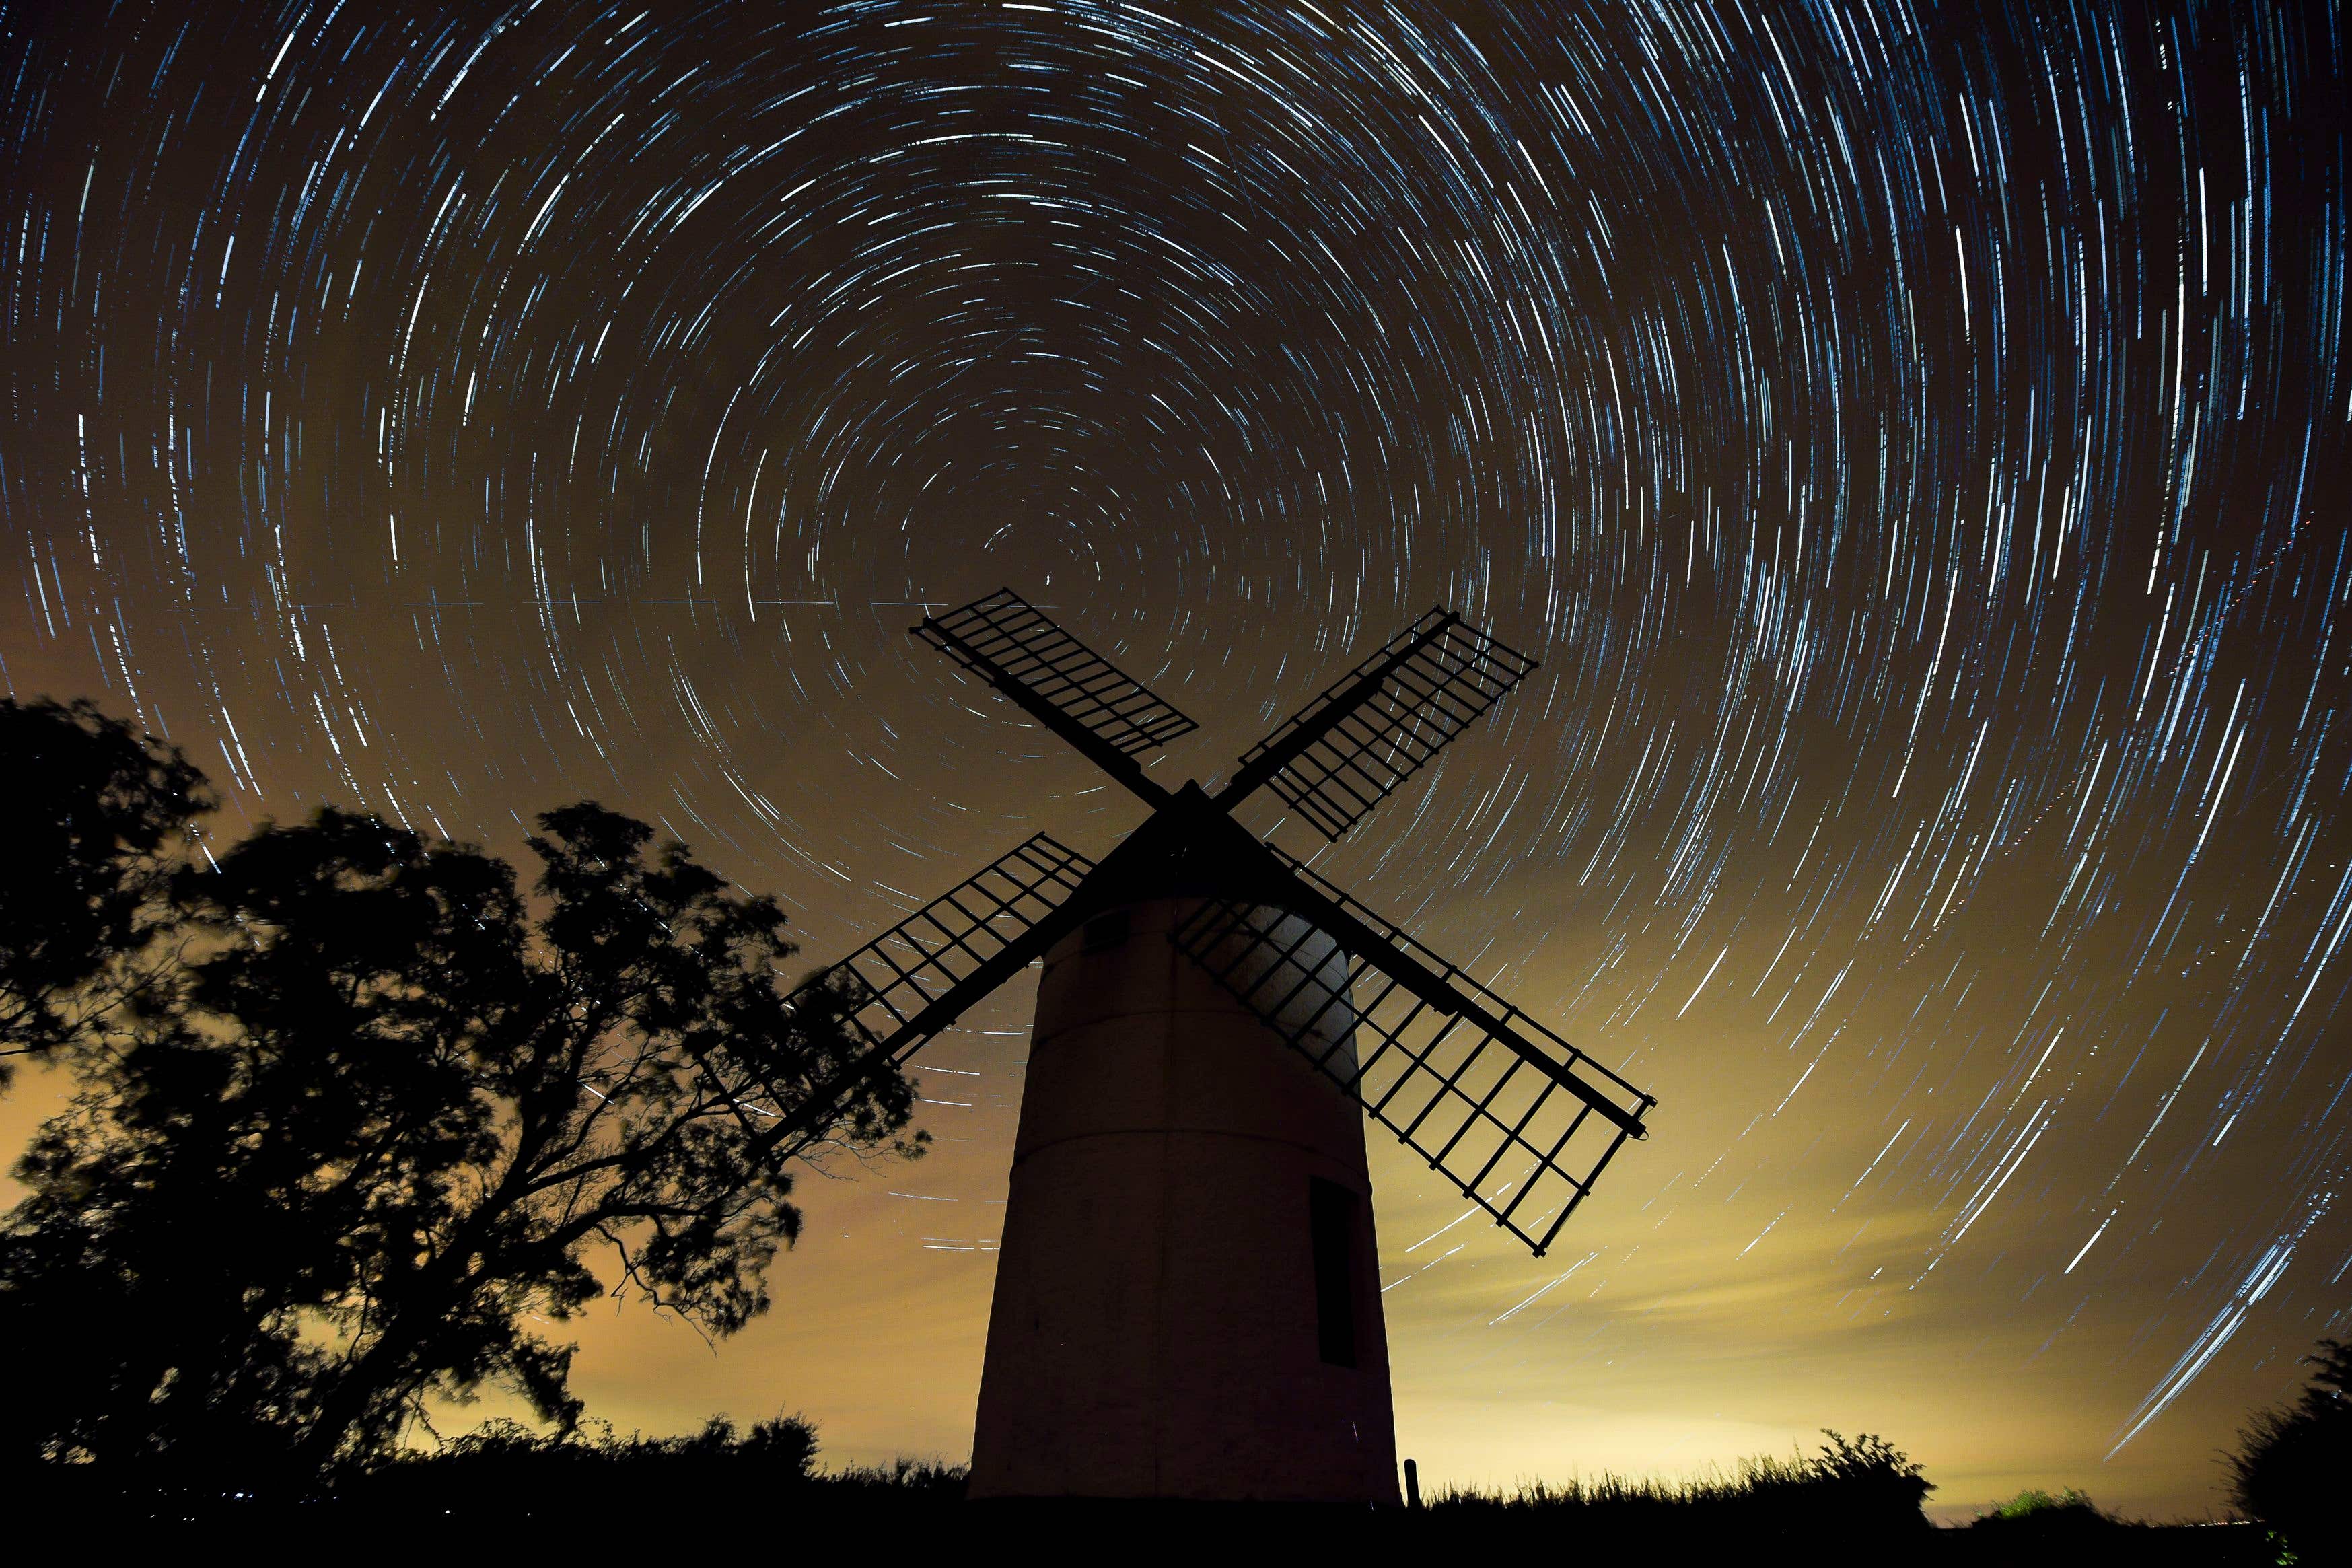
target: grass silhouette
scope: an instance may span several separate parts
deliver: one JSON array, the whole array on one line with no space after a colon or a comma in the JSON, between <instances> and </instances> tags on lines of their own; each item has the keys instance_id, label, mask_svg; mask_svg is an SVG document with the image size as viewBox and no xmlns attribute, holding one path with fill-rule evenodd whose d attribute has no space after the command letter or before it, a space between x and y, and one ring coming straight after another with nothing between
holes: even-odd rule
<instances>
[{"instance_id":1,"label":"grass silhouette","mask_svg":"<svg viewBox=\"0 0 2352 1568\"><path fill-rule=\"evenodd\" d=\"M923 1458L824 1470L814 1425L782 1415L742 1429L720 1416L695 1433L670 1437L623 1436L593 1420L561 1436L499 1420L429 1450L412 1450L319 1490L199 1495L174 1486L143 1488L96 1466L42 1466L35 1513L100 1520L169 1545L224 1542L310 1552L362 1542L414 1552L670 1550L683 1534L698 1550L790 1544L803 1550L1016 1549L1033 1554L1268 1550L1421 1552L1621 1550L1646 1563L1780 1562L1900 1565L2122 1562L2235 1568L2276 1562L2259 1526L2199 1529L2116 1521L2078 1490L2021 1492L1964 1528L1933 1528L1920 1507L1930 1485L1909 1458L1883 1439L1833 1435L1817 1456L1756 1457L1694 1479L1528 1479L1504 1488L1439 1485L1419 1510L1292 1504L1048 1500L966 1502L965 1468Z\"/></svg>"}]
</instances>

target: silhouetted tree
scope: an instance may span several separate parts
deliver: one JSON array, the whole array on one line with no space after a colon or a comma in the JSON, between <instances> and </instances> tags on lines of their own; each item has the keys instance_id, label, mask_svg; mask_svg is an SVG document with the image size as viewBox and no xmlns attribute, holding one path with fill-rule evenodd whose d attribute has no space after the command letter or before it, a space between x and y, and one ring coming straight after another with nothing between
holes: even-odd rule
<instances>
[{"instance_id":1,"label":"silhouetted tree","mask_svg":"<svg viewBox=\"0 0 2352 1568\"><path fill-rule=\"evenodd\" d=\"M173 748L102 714L85 699L71 705L0 698L0 820L9 825L10 852L0 859L0 1089L8 1084L13 1057L44 1054L119 1027L125 1005L146 999L172 973L156 938L168 924L167 882L182 862L193 820L213 807L202 775Z\"/></svg>"},{"instance_id":2,"label":"silhouetted tree","mask_svg":"<svg viewBox=\"0 0 2352 1568\"><path fill-rule=\"evenodd\" d=\"M80 1055L73 1107L43 1127L17 1169L30 1194L0 1225L0 1333L30 1366L0 1427L16 1453L300 1473L385 1452L430 1397L503 1385L562 1426L579 1414L566 1380L572 1351L530 1331L531 1319L566 1320L604 1291L591 1257L609 1258L614 1287L723 1336L768 1309L767 1266L800 1229L788 1161L819 1150L918 1154L911 1086L896 1072L871 1073L830 1104L865 1042L845 1017L851 997L783 984L783 916L772 900L739 894L674 843L649 852L650 828L588 802L545 814L530 846L542 864L535 900L525 900L503 860L339 809L259 833L172 881L169 932L184 959L169 1000Z\"/></svg>"},{"instance_id":3,"label":"silhouetted tree","mask_svg":"<svg viewBox=\"0 0 2352 1568\"><path fill-rule=\"evenodd\" d=\"M2298 1552L2315 1558L2325 1540L2340 1540L2344 1531L2343 1491L2352 1473L2352 1344L2324 1338L2305 1362L2317 1368L2294 1405L2257 1413L2240 1432L2237 1450L2226 1457L2232 1477L2232 1500L2241 1510L2267 1525Z\"/></svg>"}]
</instances>

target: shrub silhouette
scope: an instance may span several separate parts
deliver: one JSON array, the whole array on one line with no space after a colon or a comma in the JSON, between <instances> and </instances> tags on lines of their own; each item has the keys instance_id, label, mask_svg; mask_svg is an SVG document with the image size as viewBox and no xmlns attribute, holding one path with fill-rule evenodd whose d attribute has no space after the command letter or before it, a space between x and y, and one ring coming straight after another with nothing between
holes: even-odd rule
<instances>
[{"instance_id":1,"label":"shrub silhouette","mask_svg":"<svg viewBox=\"0 0 2352 1568\"><path fill-rule=\"evenodd\" d=\"M2240 1432L2237 1450L2225 1458L2232 1477L2232 1501L2248 1515L2263 1522L2296 1553L2315 1561L2326 1542L2341 1540L2344 1531L2344 1491L2352 1475L2352 1344L2324 1338L2305 1362L2317 1369L2294 1405L2257 1413Z\"/></svg>"},{"instance_id":2,"label":"shrub silhouette","mask_svg":"<svg viewBox=\"0 0 2352 1568\"><path fill-rule=\"evenodd\" d=\"M1882 1437L1866 1433L1849 1440L1834 1430L1823 1430L1829 1442L1809 1466L1809 1478L1814 1486L1834 1495L1844 1508L1874 1528L1927 1527L1923 1503L1935 1484L1927 1480L1922 1468Z\"/></svg>"},{"instance_id":3,"label":"shrub silhouette","mask_svg":"<svg viewBox=\"0 0 2352 1568\"><path fill-rule=\"evenodd\" d=\"M2036 1489L2022 1489L2013 1497L1997 1505L1991 1513L1981 1517L1979 1522L2044 1519L2053 1515L2084 1514L2098 1515L2099 1511L2087 1494L2071 1487L2057 1494Z\"/></svg>"},{"instance_id":4,"label":"shrub silhouette","mask_svg":"<svg viewBox=\"0 0 2352 1568\"><path fill-rule=\"evenodd\" d=\"M1786 1542L1904 1538L1930 1529L1921 1505L1934 1485L1906 1455L1882 1437L1864 1433L1853 1438L1825 1429L1826 1445L1812 1458L1757 1457L1742 1460L1731 1475L1679 1482L1639 1481L1607 1474L1593 1481L1524 1482L1506 1495L1449 1487L1433 1497L1432 1510L1493 1520L1531 1510L1572 1516L1580 1539L1639 1544L1670 1537L1691 1541L1778 1539Z\"/></svg>"},{"instance_id":5,"label":"shrub silhouette","mask_svg":"<svg viewBox=\"0 0 2352 1568\"><path fill-rule=\"evenodd\" d=\"M2034 1547L2042 1551L2084 1550L2082 1537L2107 1536L2118 1531L2133 1529L2100 1510L2084 1491L2072 1488L2054 1493L2038 1489L2026 1489L1970 1522L1970 1531L1986 1533L2008 1543L2011 1551Z\"/></svg>"},{"instance_id":6,"label":"shrub silhouette","mask_svg":"<svg viewBox=\"0 0 2352 1568\"><path fill-rule=\"evenodd\" d=\"M341 1499L369 1510L514 1521L591 1515L615 1497L766 1497L783 1492L801 1493L815 1482L818 1443L815 1426L797 1415L778 1415L740 1432L726 1416L712 1417L697 1434L671 1437L618 1436L600 1422L541 1435L511 1420L494 1420L433 1450L391 1456L340 1489Z\"/></svg>"},{"instance_id":7,"label":"shrub silhouette","mask_svg":"<svg viewBox=\"0 0 2352 1568\"><path fill-rule=\"evenodd\" d=\"M799 1532L825 1519L862 1535L886 1521L893 1531L941 1526L949 1517L939 1509L962 1500L967 1470L938 1462L901 1458L892 1464L820 1472L818 1431L804 1416L782 1414L740 1430L725 1415L711 1418L698 1433L672 1437L619 1436L600 1421L541 1435L510 1421L493 1421L434 1450L403 1452L340 1479L324 1512L345 1527L373 1522L399 1531L427 1520L469 1547L505 1542L538 1551L568 1541L591 1550L610 1549L609 1524L675 1520L677 1509L694 1511L705 1546L727 1541L730 1529L741 1533L740 1545L789 1520ZM803 1533L796 1538L803 1548L825 1539Z\"/></svg>"}]
</instances>

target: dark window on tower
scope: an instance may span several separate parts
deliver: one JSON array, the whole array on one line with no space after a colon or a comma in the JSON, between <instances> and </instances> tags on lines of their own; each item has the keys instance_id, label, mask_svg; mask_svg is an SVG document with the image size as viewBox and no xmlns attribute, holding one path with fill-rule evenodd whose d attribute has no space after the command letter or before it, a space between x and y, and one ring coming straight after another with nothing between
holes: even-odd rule
<instances>
[{"instance_id":1,"label":"dark window on tower","mask_svg":"<svg viewBox=\"0 0 2352 1568\"><path fill-rule=\"evenodd\" d=\"M1083 929L1082 951L1087 953L1099 952L1122 945L1129 940L1130 926L1129 910L1122 909L1103 913L1087 921Z\"/></svg>"},{"instance_id":2,"label":"dark window on tower","mask_svg":"<svg viewBox=\"0 0 2352 1568\"><path fill-rule=\"evenodd\" d=\"M1358 1364L1354 1295L1354 1244L1358 1194L1339 1184L1320 1178L1309 1178L1310 1237L1316 1297L1318 1338L1320 1359L1327 1363L1351 1368Z\"/></svg>"}]
</instances>

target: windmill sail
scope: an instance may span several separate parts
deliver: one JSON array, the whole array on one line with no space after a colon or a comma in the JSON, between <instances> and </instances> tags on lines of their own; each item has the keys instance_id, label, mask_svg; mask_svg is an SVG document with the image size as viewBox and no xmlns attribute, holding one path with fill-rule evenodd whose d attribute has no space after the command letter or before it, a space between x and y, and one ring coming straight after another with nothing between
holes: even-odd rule
<instances>
[{"instance_id":1,"label":"windmill sail","mask_svg":"<svg viewBox=\"0 0 2352 1568\"><path fill-rule=\"evenodd\" d=\"M807 977L793 995L837 1008L866 1046L842 1073L803 1097L796 1113L762 1134L780 1163L820 1142L827 1113L866 1078L899 1068L927 1043L1058 941L1074 921L1069 897L1093 868L1093 861L1040 833L830 967Z\"/></svg>"},{"instance_id":2,"label":"windmill sail","mask_svg":"<svg viewBox=\"0 0 2352 1568\"><path fill-rule=\"evenodd\" d=\"M1293 861L1297 894L1282 907L1232 899L1207 901L1173 934L1177 944L1469 1198L1541 1256L1626 1138L1644 1136L1642 1120L1654 1100ZM1324 931L1346 952L1344 973L1330 960Z\"/></svg>"},{"instance_id":3,"label":"windmill sail","mask_svg":"<svg viewBox=\"0 0 2352 1568\"><path fill-rule=\"evenodd\" d=\"M982 677L1119 779L1157 805L1165 794L1147 782L1133 759L1198 728L1194 721L1007 589L915 626L913 632Z\"/></svg>"},{"instance_id":4,"label":"windmill sail","mask_svg":"<svg viewBox=\"0 0 2352 1568\"><path fill-rule=\"evenodd\" d=\"M1007 955L1060 907L1093 867L1091 860L1040 833L807 983L847 987L854 1010L852 1020L873 1047L901 1062L1001 980Z\"/></svg>"},{"instance_id":5,"label":"windmill sail","mask_svg":"<svg viewBox=\"0 0 2352 1568\"><path fill-rule=\"evenodd\" d=\"M1232 805L1265 784L1335 841L1536 668L1537 662L1449 612L1437 608L1406 629L1243 756L1239 771L1218 798Z\"/></svg>"},{"instance_id":6,"label":"windmill sail","mask_svg":"<svg viewBox=\"0 0 2352 1568\"><path fill-rule=\"evenodd\" d=\"M1153 806L1153 817L1104 863L1102 877L1124 866L1148 882L1171 866L1217 889L1171 933L1180 948L1474 1202L1541 1256L1626 1139L1642 1137L1652 1098L1234 821L1232 805L1265 785L1336 839L1522 680L1537 662L1442 607L1408 627L1245 754L1233 778L1213 799L1192 783L1171 793L1146 776L1136 757L1195 729L1193 721L1007 589L916 626L915 634L953 657ZM896 1065L1071 930L1107 893L1076 898L1094 864L1041 834L809 984L839 986L870 1047L852 1076Z\"/></svg>"}]
</instances>

